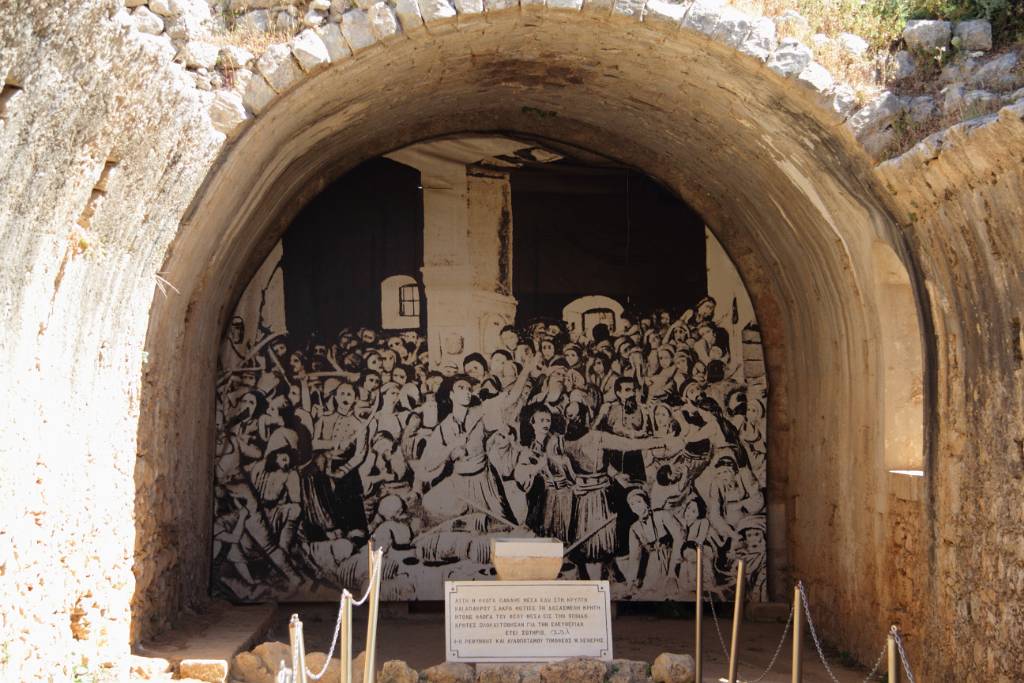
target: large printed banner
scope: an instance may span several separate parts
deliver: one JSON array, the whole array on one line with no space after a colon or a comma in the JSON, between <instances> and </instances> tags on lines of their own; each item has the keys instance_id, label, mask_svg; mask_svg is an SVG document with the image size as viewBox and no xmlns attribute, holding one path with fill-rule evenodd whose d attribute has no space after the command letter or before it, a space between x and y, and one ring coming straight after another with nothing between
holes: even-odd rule
<instances>
[{"instance_id":1,"label":"large printed banner","mask_svg":"<svg viewBox=\"0 0 1024 683\"><path fill-rule=\"evenodd\" d=\"M213 580L214 593L237 601L332 597L341 588L359 589L366 577L368 544L385 549L383 600L441 600L445 581L491 577L490 538L508 535L561 538L566 549L561 578L610 581L613 600L692 600L697 548L703 548L705 586L724 600L733 594L737 560L746 560L751 599L765 600L766 382L759 331L743 287L731 267L717 273L710 253L708 291L731 293L726 301L707 297L686 308L631 311L600 293L564 302L564 317L509 324L493 337L492 348L457 348L458 356L430 359L429 305L414 271L397 281L390 275L365 296L381 302L381 326L354 325L298 337L288 334L287 286L296 278L327 279L331 273L287 272L286 245L275 249L243 295L223 339L218 384Z\"/></svg>"}]
</instances>

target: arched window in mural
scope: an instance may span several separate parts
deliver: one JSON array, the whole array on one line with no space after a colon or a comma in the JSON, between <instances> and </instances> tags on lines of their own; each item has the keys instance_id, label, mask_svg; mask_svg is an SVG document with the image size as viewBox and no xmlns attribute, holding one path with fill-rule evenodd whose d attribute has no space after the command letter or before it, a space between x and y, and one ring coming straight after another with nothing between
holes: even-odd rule
<instances>
[{"instance_id":1,"label":"arched window in mural","mask_svg":"<svg viewBox=\"0 0 1024 683\"><path fill-rule=\"evenodd\" d=\"M384 279L381 283L381 320L383 329L415 329L420 327L420 290L419 285L413 277L406 275L395 275Z\"/></svg>"},{"instance_id":2,"label":"arched window in mural","mask_svg":"<svg viewBox=\"0 0 1024 683\"><path fill-rule=\"evenodd\" d=\"M565 306L562 311L562 317L571 331L576 329L577 333L592 339L594 327L599 324L603 324L607 326L609 332L615 334L618 330L623 312L623 306L613 298L601 295L587 295L576 299Z\"/></svg>"}]
</instances>

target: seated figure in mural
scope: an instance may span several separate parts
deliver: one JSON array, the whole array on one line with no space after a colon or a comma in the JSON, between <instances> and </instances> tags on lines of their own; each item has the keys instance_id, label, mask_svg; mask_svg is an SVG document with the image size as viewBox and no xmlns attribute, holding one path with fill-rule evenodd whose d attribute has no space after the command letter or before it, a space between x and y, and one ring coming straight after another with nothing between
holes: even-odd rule
<instances>
[{"instance_id":1,"label":"seated figure in mural","mask_svg":"<svg viewBox=\"0 0 1024 683\"><path fill-rule=\"evenodd\" d=\"M587 331L548 320L501 328L493 348L473 349L452 329L440 332L438 358L431 360L423 333L387 331L355 326L305 340L267 332L247 346L237 366L223 365L217 388L218 439L215 585L232 599L259 599L306 581L356 589L363 576L369 539L389 553L384 592L396 598L437 595L433 580L476 577L488 572L491 536L536 534L564 540L570 562L567 576L611 579L615 596L646 600L688 596L700 547L713 593L729 599L736 560L745 558L754 592L764 594L765 379L762 365L730 357L729 340L739 327L707 297L690 310L627 314L619 327L600 322ZM246 321L239 317L228 328L223 354L229 359L245 338Z\"/></svg>"}]
</instances>

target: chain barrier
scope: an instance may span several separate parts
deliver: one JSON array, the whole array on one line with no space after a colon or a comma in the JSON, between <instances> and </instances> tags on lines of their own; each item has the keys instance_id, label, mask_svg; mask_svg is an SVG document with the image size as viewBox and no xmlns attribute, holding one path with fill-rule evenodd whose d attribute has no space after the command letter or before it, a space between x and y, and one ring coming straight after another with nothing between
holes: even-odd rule
<instances>
[{"instance_id":1,"label":"chain barrier","mask_svg":"<svg viewBox=\"0 0 1024 683\"><path fill-rule=\"evenodd\" d=\"M793 621L794 611L791 607L783 633L778 645L767 667L758 677L746 683L760 683L773 668L785 642Z\"/></svg>"},{"instance_id":2,"label":"chain barrier","mask_svg":"<svg viewBox=\"0 0 1024 683\"><path fill-rule=\"evenodd\" d=\"M306 673L307 677L315 681L320 680L325 674L331 663L335 648L338 642L342 623L343 611L343 597L339 602L338 614L329 650L326 656L323 667L319 673L315 674L307 668ZM358 600L352 599L353 606L358 607L363 605L369 599L374 583L374 577L371 573L365 592L362 598ZM347 593L351 596L347 589L343 591L343 596ZM380 571L378 567L376 570L379 575Z\"/></svg>"},{"instance_id":3,"label":"chain barrier","mask_svg":"<svg viewBox=\"0 0 1024 683\"><path fill-rule=\"evenodd\" d=\"M713 617L713 621L725 660L728 661L729 657L728 649L726 648L723 636L719 624L714 605L714 601L709 590L707 600L710 606Z\"/></svg>"},{"instance_id":4,"label":"chain barrier","mask_svg":"<svg viewBox=\"0 0 1024 683\"><path fill-rule=\"evenodd\" d=\"M835 683L839 683L825 656L821 643L816 632L809 607L809 603L802 580L798 585L804 610L808 624L819 658L831 679ZM903 646L897 627L892 625L891 631L895 638L909 683L915 683ZM887 644L884 640L880 653L873 667L862 682L867 683L876 675L887 650Z\"/></svg>"},{"instance_id":5,"label":"chain barrier","mask_svg":"<svg viewBox=\"0 0 1024 683\"><path fill-rule=\"evenodd\" d=\"M900 658L909 683L915 683L915 679L910 667L908 658L906 654L901 636L897 627L893 624L891 630L898 648Z\"/></svg>"},{"instance_id":6,"label":"chain barrier","mask_svg":"<svg viewBox=\"0 0 1024 683\"><path fill-rule=\"evenodd\" d=\"M767 667L758 677L747 682L748 683L760 683L773 668L784 645L792 624L794 613L791 607L783 633L772 657ZM725 644L723 635L721 631L713 600L710 592L707 592L707 602L709 603L713 617L713 621L723 654L724 658L728 661L730 656Z\"/></svg>"},{"instance_id":7,"label":"chain barrier","mask_svg":"<svg viewBox=\"0 0 1024 683\"><path fill-rule=\"evenodd\" d=\"M336 646L338 642L342 623L343 611L343 603L340 599L336 623L334 628L329 650L325 658L324 665L321 671L317 674L312 673L307 667L306 671L307 677L315 681L320 680L325 674L331 662ZM348 592L344 589L343 595Z\"/></svg>"}]
</instances>

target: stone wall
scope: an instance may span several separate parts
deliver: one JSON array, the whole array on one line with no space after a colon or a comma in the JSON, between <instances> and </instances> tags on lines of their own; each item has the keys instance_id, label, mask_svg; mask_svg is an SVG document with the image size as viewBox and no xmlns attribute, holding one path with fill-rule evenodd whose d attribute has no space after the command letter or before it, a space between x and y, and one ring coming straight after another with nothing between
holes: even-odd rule
<instances>
[{"instance_id":1,"label":"stone wall","mask_svg":"<svg viewBox=\"0 0 1024 683\"><path fill-rule=\"evenodd\" d=\"M796 49L786 81L745 41L756 33L740 16L683 28L679 6L651 1L646 15L627 3L591 3L460 16L448 3L431 2L430 25L408 36L373 34L358 54L264 95L258 119L225 94L237 138L226 152L206 113L216 102L160 48L122 25L117 3L94 1L67 7L55 1L0 10L0 231L2 241L0 374L10 418L4 423L0 491L10 502L0 538L0 666L5 680L68 678L74 664L98 669L126 654L131 640L166 626L182 609L205 598L208 564L210 463L213 398L187 389L212 380L216 360L200 350L215 348L234 299L299 207L327 182L357 162L436 134L504 129L591 147L642 168L671 187L703 213L744 276L762 324L772 385L771 527L783 532L790 576L807 579L825 636L865 661L873 659L886 624L895 617L922 625L910 653L927 680L1017 676L1023 663L1019 532L1024 402L1021 395L1022 193L1021 105L950 131L875 169L825 107L807 54ZM882 240L904 259L924 314L925 477L918 495L884 472L882 354L876 341L885 312L872 283L871 245Z\"/></svg>"},{"instance_id":2,"label":"stone wall","mask_svg":"<svg viewBox=\"0 0 1024 683\"><path fill-rule=\"evenodd\" d=\"M145 336L158 270L183 214L224 138L211 129L200 97L179 68L150 55L129 30L110 20L117 7L114 2L62 3L21 3L0 12L0 108L0 227L5 265L0 269L0 309L5 331L0 347L0 391L7 416L2 425L0 493L4 501L4 523L0 533L0 677L7 681L70 680L72 667L81 663L96 671L128 654L130 601L160 600L159 615L169 616L183 606L173 581L151 585L177 561L172 553L147 564L139 577L131 573L137 550L144 559L148 548L176 542L184 529L150 527L148 507L178 507L164 480L146 480L148 453L136 453ZM141 474L137 510L135 469Z\"/></svg>"},{"instance_id":3,"label":"stone wall","mask_svg":"<svg viewBox=\"0 0 1024 683\"><path fill-rule=\"evenodd\" d=\"M1024 661L1024 622L1018 606L1024 603L1024 550L1020 541L1022 480L1024 473L1024 344L1021 322L1024 293L1024 241L1020 232L1024 221L1024 104L1018 103L977 121L965 123L924 140L901 158L879 165L877 172L901 213L928 292L935 327L930 354L934 366L928 458L918 526L907 517L918 551L900 572L915 577L916 591L900 590L908 617L923 631L927 650L943 656L918 655L926 680L967 679L1013 680L1018 678Z\"/></svg>"}]
</instances>

